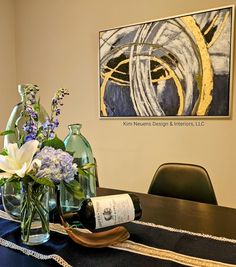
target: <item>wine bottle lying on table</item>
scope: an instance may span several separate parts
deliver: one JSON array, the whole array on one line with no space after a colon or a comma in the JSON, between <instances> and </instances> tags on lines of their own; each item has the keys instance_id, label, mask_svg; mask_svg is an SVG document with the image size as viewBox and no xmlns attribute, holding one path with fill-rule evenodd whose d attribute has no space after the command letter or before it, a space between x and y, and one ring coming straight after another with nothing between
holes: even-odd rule
<instances>
[{"instance_id":1,"label":"wine bottle lying on table","mask_svg":"<svg viewBox=\"0 0 236 267\"><path fill-rule=\"evenodd\" d=\"M80 208L76 211L71 212L62 214L67 223L74 225L82 224L86 228L92 230L108 227L140 219L142 214L142 210L140 204L139 198L133 193L125 194L94 197L87 199L83 201ZM53 216L51 216L51 221L55 223L60 221L59 216L54 212Z\"/></svg>"}]
</instances>

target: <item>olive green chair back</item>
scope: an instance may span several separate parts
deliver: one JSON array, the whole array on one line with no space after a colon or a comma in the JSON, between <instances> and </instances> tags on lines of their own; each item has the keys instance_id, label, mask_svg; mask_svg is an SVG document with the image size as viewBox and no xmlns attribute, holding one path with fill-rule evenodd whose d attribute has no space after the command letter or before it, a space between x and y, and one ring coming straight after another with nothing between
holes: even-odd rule
<instances>
[{"instance_id":1,"label":"olive green chair back","mask_svg":"<svg viewBox=\"0 0 236 267\"><path fill-rule=\"evenodd\" d=\"M149 194L153 194L157 195L170 197L189 200L194 201L205 203L213 204L217 205L217 201L212 184L210 178L206 169L201 166L192 164L178 163L163 163L157 170L154 176L148 191Z\"/></svg>"}]
</instances>

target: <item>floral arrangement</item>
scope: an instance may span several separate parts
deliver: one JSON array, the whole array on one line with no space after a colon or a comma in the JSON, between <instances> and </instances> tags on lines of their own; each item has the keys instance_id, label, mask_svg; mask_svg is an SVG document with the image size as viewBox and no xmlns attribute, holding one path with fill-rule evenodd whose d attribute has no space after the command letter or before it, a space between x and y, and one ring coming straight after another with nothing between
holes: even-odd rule
<instances>
[{"instance_id":1,"label":"floral arrangement","mask_svg":"<svg viewBox=\"0 0 236 267\"><path fill-rule=\"evenodd\" d=\"M9 144L7 148L3 150L0 156L0 170L4 171L0 173L0 183L1 185L10 180L21 180L27 178L41 184L47 185L53 187L55 183L59 183L62 181L69 182L73 180L79 169L73 161L73 157L65 151L65 147L63 141L58 138L55 132L55 130L59 125L58 117L61 111L62 101L65 96L70 94L67 89L59 89L54 96L51 103L51 115L46 117L46 121L42 124L39 120L40 106L39 100L36 100L36 95L39 90L38 86L34 85L27 85L25 91L26 96L23 105L23 109L20 117L25 119L21 130L16 124L16 129L18 138L17 143ZM8 130L1 133L1 135L13 134L14 130Z\"/></svg>"},{"instance_id":2,"label":"floral arrangement","mask_svg":"<svg viewBox=\"0 0 236 267\"><path fill-rule=\"evenodd\" d=\"M61 108L63 105L62 101L65 96L70 94L67 89L59 89L55 94L51 103L51 111L42 124L39 120L40 108L40 101L35 98L39 90L38 86L34 85L27 85L25 89L25 96L23 104L23 108L19 119L24 121L23 125L20 129L18 121L16 123L16 127L15 131L11 129L3 132L0 135L17 134L17 139L15 143L11 143L4 149L0 155L0 185L10 181L22 182L22 187L23 197L21 205L21 224L23 240L26 244L29 240L31 225L36 214L41 219L43 231L48 234L48 225L45 221L46 211L42 201L47 191L47 187L53 187L63 182L71 193L75 192L74 188L75 184L75 178L78 173L85 174L90 171L91 163L79 168L73 161L73 156L69 153L65 151L65 147L63 141L57 137L55 131L59 124L58 118L61 112ZM79 186L77 182L76 187L77 197L81 197L83 193L82 190L78 190Z\"/></svg>"}]
</instances>

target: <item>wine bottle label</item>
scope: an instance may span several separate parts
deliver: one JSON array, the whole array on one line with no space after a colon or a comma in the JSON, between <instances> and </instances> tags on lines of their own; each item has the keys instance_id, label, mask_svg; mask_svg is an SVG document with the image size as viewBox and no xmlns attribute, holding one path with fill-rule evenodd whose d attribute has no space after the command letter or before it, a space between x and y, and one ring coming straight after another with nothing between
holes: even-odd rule
<instances>
[{"instance_id":1,"label":"wine bottle label","mask_svg":"<svg viewBox=\"0 0 236 267\"><path fill-rule=\"evenodd\" d=\"M127 194L122 194L120 195L107 196L101 197L91 198L92 203L94 208L95 214L96 229L97 229L123 223L134 220L135 216L135 211L131 197Z\"/></svg>"}]
</instances>

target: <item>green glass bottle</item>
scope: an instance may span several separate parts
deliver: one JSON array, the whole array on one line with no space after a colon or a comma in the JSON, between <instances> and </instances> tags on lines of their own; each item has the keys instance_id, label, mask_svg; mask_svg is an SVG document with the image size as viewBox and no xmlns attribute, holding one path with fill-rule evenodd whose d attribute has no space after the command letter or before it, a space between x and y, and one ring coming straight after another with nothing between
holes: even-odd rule
<instances>
[{"instance_id":1,"label":"green glass bottle","mask_svg":"<svg viewBox=\"0 0 236 267\"><path fill-rule=\"evenodd\" d=\"M84 199L90 198L96 196L96 186L95 169L95 165L90 169L90 173L84 174L80 174L75 178L79 183L78 190L81 191L79 194L75 194L80 197L74 197L69 191L63 183L61 186L61 192L60 197L62 210L65 212L76 210L78 209ZM95 163L94 158L91 147L89 143L85 137L79 132L82 126L81 124L72 124L68 126L69 130L69 134L65 138L64 142L67 152L69 152L73 155L74 161L77 165L79 167L89 163Z\"/></svg>"},{"instance_id":2,"label":"green glass bottle","mask_svg":"<svg viewBox=\"0 0 236 267\"><path fill-rule=\"evenodd\" d=\"M12 130L16 133L4 136L4 147L6 148L9 143L16 143L21 137L24 133L23 126L25 122L25 118L22 112L24 108L24 105L27 101L27 97L26 90L30 88L36 88L36 85L28 84L18 84L18 90L21 100L21 102L16 105L13 109L11 113L6 126L6 130ZM20 201L21 197L20 192L20 182L7 182L2 188L2 200L5 211L12 217L15 219L20 219ZM39 123L43 124L46 120L47 114L46 110L40 105L39 118Z\"/></svg>"}]
</instances>

